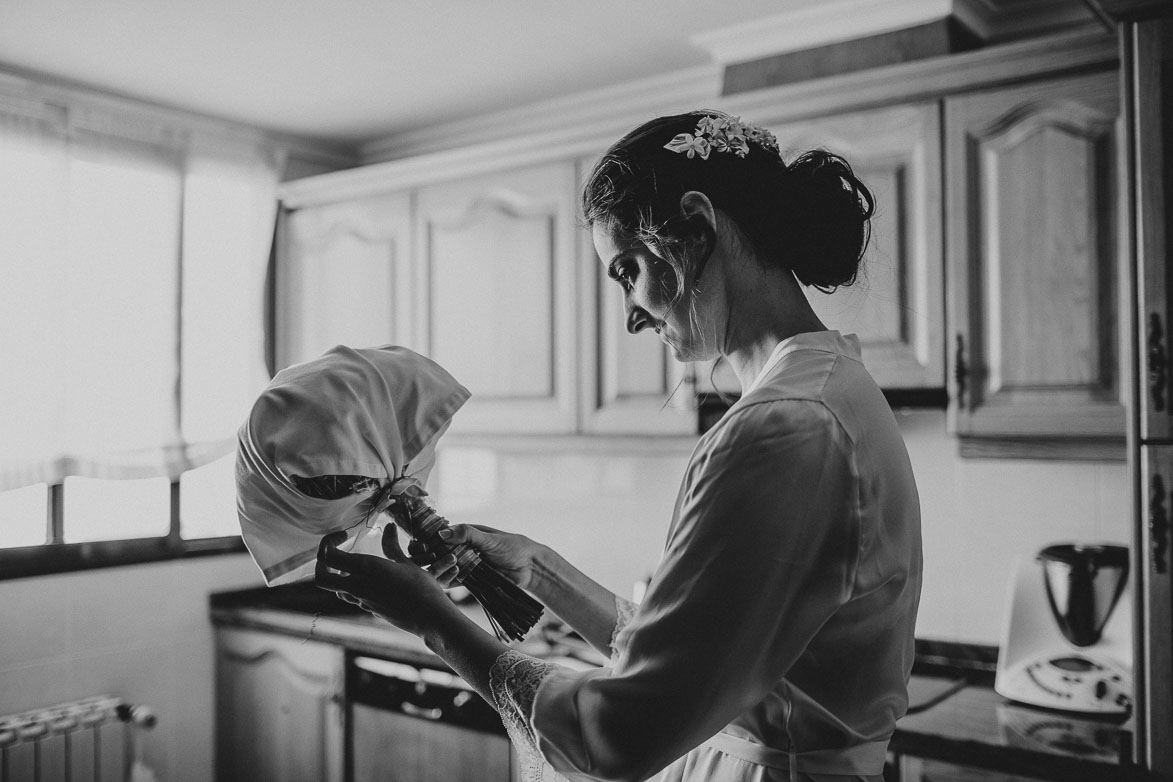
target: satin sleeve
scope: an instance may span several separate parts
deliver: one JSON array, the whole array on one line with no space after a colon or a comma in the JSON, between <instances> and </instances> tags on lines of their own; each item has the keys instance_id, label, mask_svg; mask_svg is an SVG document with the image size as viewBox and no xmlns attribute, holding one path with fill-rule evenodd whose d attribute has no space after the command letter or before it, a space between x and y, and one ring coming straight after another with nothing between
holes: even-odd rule
<instances>
[{"instance_id":1,"label":"satin sleeve","mask_svg":"<svg viewBox=\"0 0 1173 782\"><path fill-rule=\"evenodd\" d=\"M647 778L715 734L742 713L762 700L787 672L823 624L849 599L860 548L858 482L850 439L829 411L819 402L785 400L751 405L732 411L699 445L686 471L664 556L633 619L620 632L614 669L604 672L551 672L542 679L533 703L532 728L541 755L561 774L608 780L639 780Z\"/></svg>"}]
</instances>

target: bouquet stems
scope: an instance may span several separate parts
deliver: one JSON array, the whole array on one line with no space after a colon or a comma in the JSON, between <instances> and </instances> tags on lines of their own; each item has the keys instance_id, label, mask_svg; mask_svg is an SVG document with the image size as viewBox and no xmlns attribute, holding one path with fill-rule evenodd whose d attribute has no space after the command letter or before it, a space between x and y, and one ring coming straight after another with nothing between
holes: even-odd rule
<instances>
[{"instance_id":1,"label":"bouquet stems","mask_svg":"<svg viewBox=\"0 0 1173 782\"><path fill-rule=\"evenodd\" d=\"M465 544L459 544L450 550L457 560L458 575L455 581L466 588L481 605L497 637L504 642L522 640L543 614L543 605L482 559L476 550ZM397 497L390 510L410 536L434 549L443 547L443 542L435 537L450 524L420 497L404 494Z\"/></svg>"}]
</instances>

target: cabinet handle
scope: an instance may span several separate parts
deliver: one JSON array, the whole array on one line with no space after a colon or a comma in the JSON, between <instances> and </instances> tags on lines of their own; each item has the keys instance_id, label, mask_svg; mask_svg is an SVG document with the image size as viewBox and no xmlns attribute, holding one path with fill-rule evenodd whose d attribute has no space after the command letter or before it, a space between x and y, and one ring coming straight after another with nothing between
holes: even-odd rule
<instances>
[{"instance_id":1,"label":"cabinet handle","mask_svg":"<svg viewBox=\"0 0 1173 782\"><path fill-rule=\"evenodd\" d=\"M963 334L957 332L956 339L955 357L954 368L954 378L956 383L957 393L957 401L959 406L963 406L969 372L965 359L964 342Z\"/></svg>"},{"instance_id":2,"label":"cabinet handle","mask_svg":"<svg viewBox=\"0 0 1173 782\"><path fill-rule=\"evenodd\" d=\"M1161 319L1158 313L1151 313L1147 337L1147 348L1149 389L1154 410L1162 413L1166 408L1166 401L1165 396L1168 382L1167 373L1167 356Z\"/></svg>"},{"instance_id":3,"label":"cabinet handle","mask_svg":"<svg viewBox=\"0 0 1173 782\"><path fill-rule=\"evenodd\" d=\"M1153 573L1164 574L1167 569L1166 557L1169 529L1168 514L1165 504L1166 495L1164 483L1160 475L1153 475L1150 484L1149 511L1148 523L1150 538L1150 547Z\"/></svg>"}]
</instances>

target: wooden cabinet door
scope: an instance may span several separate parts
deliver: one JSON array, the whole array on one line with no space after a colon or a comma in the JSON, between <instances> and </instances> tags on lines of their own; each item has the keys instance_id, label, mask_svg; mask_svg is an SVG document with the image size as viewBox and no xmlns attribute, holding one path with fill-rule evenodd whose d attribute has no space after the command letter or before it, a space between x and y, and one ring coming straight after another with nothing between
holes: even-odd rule
<instances>
[{"instance_id":1,"label":"wooden cabinet door","mask_svg":"<svg viewBox=\"0 0 1173 782\"><path fill-rule=\"evenodd\" d=\"M412 252L410 198L404 193L299 209L286 214L279 236L279 262L276 274L278 293L278 367L313 359L337 344L364 348L392 343L413 347L410 330L413 301L409 275Z\"/></svg>"},{"instance_id":2,"label":"wooden cabinet door","mask_svg":"<svg viewBox=\"0 0 1173 782\"><path fill-rule=\"evenodd\" d=\"M594 248L590 231L579 232L578 289L582 324L580 332L582 369L580 390L582 430L589 433L626 434L694 434L698 429L692 368L675 360L667 346L650 329L633 336L626 331L622 288L609 278ZM580 164L580 178L587 176L594 161L582 160Z\"/></svg>"},{"instance_id":3,"label":"wooden cabinet door","mask_svg":"<svg viewBox=\"0 0 1173 782\"><path fill-rule=\"evenodd\" d=\"M887 389L942 388L945 382L943 323L943 260L942 256L940 106L934 102L841 115L772 127L787 162L808 149L822 148L843 156L875 197L876 207L870 239L858 281L829 295L813 288L804 289L816 313L827 327L859 336L864 363L879 385Z\"/></svg>"},{"instance_id":4,"label":"wooden cabinet door","mask_svg":"<svg viewBox=\"0 0 1173 782\"><path fill-rule=\"evenodd\" d=\"M341 782L343 774L343 651L335 646L247 630L219 629L216 634L216 757L217 779L221 782Z\"/></svg>"},{"instance_id":5,"label":"wooden cabinet door","mask_svg":"<svg viewBox=\"0 0 1173 782\"><path fill-rule=\"evenodd\" d=\"M1140 365L1138 395L1141 439L1166 440L1173 438L1173 391L1170 387L1170 316L1173 312L1173 149L1170 142L1173 137L1173 20L1166 19L1135 25L1134 66L1132 70L1133 91L1136 96L1130 128L1135 154L1135 188L1138 232L1136 246L1139 289L1138 308L1140 340L1136 347Z\"/></svg>"},{"instance_id":6,"label":"wooden cabinet door","mask_svg":"<svg viewBox=\"0 0 1173 782\"><path fill-rule=\"evenodd\" d=\"M1137 639L1138 683L1147 683L1137 698L1138 755L1156 779L1173 778L1173 744L1169 740L1169 727L1173 722L1173 549L1170 544L1173 519L1173 427L1169 381L1169 317L1173 312L1173 270L1169 267L1173 244L1173 155L1169 149L1173 133L1173 19L1157 19L1125 26L1124 35L1129 44L1128 90L1136 99L1130 103L1129 131L1135 153L1134 172L1137 218L1137 274L1135 342L1138 358L1136 434L1133 454L1139 467L1136 575L1132 583L1143 595Z\"/></svg>"},{"instance_id":7,"label":"wooden cabinet door","mask_svg":"<svg viewBox=\"0 0 1173 782\"><path fill-rule=\"evenodd\" d=\"M564 162L422 188L418 194L416 221L421 308L418 329L423 351L446 368L472 392L472 398L454 419L452 432L572 432L576 427L576 376L574 292L575 179L573 162Z\"/></svg>"},{"instance_id":8,"label":"wooden cabinet door","mask_svg":"<svg viewBox=\"0 0 1173 782\"><path fill-rule=\"evenodd\" d=\"M945 99L947 250L949 309L951 427L960 435L1062 441L1108 437L1124 455L1125 411L1121 378L1120 280L1121 142L1118 74L1107 72Z\"/></svg>"},{"instance_id":9,"label":"wooden cabinet door","mask_svg":"<svg viewBox=\"0 0 1173 782\"><path fill-rule=\"evenodd\" d=\"M390 780L403 780L413 782L509 782L512 778L513 756L510 740L503 735L486 733L442 722L433 722L391 711L379 710L357 703L354 707L357 716L354 720L354 743L363 747L379 747L381 751L357 753L353 760L355 782L386 782Z\"/></svg>"},{"instance_id":10,"label":"wooden cabinet door","mask_svg":"<svg viewBox=\"0 0 1173 782\"><path fill-rule=\"evenodd\" d=\"M1139 648L1137 657L1142 669L1137 672L1136 681L1145 685L1145 693L1138 693L1138 729L1144 745L1138 748L1147 767L1166 779L1173 768L1173 748L1168 740L1170 721L1173 717L1173 687L1169 676L1173 670L1173 555L1170 538L1173 519L1173 443L1140 447L1140 494L1141 516L1138 533L1138 555L1134 558L1139 571L1134 581L1144 596L1141 606L1143 626L1136 639Z\"/></svg>"}]
</instances>

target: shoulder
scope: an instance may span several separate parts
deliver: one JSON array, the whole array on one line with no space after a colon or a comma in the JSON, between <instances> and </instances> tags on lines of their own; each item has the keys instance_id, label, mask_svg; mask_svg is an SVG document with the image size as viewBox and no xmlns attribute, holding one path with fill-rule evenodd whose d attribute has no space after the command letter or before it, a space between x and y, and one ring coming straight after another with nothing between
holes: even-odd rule
<instances>
[{"instance_id":1,"label":"shoulder","mask_svg":"<svg viewBox=\"0 0 1173 782\"><path fill-rule=\"evenodd\" d=\"M779 469L795 470L801 464L837 462L844 464L850 461L853 448L851 437L831 408L822 399L803 397L771 398L752 400L741 400L702 438L694 452L689 471L692 476L733 471L746 476L773 472Z\"/></svg>"}]
</instances>

